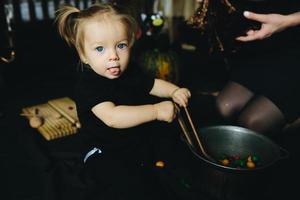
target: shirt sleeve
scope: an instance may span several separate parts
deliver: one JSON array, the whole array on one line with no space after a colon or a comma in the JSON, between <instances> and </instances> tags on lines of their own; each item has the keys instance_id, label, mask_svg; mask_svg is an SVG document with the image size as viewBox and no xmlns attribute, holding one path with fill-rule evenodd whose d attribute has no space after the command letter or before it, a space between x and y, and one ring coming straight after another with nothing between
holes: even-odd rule
<instances>
[{"instance_id":1,"label":"shirt sleeve","mask_svg":"<svg viewBox=\"0 0 300 200\"><path fill-rule=\"evenodd\" d=\"M149 94L153 87L155 78L143 71L138 65L134 64L130 67L132 67L129 76L131 81L131 87L136 89L137 92L145 94Z\"/></svg>"}]
</instances>

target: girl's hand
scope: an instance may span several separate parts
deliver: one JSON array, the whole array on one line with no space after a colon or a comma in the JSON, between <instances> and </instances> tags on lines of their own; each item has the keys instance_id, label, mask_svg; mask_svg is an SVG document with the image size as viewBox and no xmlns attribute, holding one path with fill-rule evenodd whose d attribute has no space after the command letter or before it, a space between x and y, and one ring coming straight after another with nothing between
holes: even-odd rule
<instances>
[{"instance_id":1,"label":"girl's hand","mask_svg":"<svg viewBox=\"0 0 300 200\"><path fill-rule=\"evenodd\" d=\"M288 19L286 15L276 14L259 14L247 11L244 11L244 16L248 19L256 21L261 23L261 28L258 30L249 30L246 34L246 36L242 36L235 38L239 41L246 42L256 40L261 40L269 37L274 34L274 33L279 32L287 28L288 26Z\"/></svg>"},{"instance_id":2,"label":"girl's hand","mask_svg":"<svg viewBox=\"0 0 300 200\"><path fill-rule=\"evenodd\" d=\"M188 103L188 99L192 96L191 95L190 91L186 88L179 88L175 89L172 93L171 96L174 102L175 102L181 106L182 107L187 107Z\"/></svg>"},{"instance_id":3,"label":"girl's hand","mask_svg":"<svg viewBox=\"0 0 300 200\"><path fill-rule=\"evenodd\" d=\"M174 105L173 102L169 101L164 101L153 105L156 110L156 119L160 121L172 122L176 116L176 110Z\"/></svg>"}]
</instances>

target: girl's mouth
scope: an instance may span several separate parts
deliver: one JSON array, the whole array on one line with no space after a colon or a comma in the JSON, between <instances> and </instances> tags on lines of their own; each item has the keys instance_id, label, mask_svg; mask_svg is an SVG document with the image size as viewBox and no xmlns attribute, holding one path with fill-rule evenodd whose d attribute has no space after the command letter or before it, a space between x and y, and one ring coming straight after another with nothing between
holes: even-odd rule
<instances>
[{"instance_id":1,"label":"girl's mouth","mask_svg":"<svg viewBox=\"0 0 300 200\"><path fill-rule=\"evenodd\" d=\"M107 69L110 74L114 76L118 76L121 72L120 66L113 66L115 67L110 67Z\"/></svg>"}]
</instances>

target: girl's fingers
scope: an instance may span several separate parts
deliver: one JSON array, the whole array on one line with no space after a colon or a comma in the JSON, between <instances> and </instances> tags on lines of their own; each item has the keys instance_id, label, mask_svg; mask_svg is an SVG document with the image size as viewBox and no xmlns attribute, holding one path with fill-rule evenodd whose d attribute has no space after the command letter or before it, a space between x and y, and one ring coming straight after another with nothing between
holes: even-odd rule
<instances>
[{"instance_id":1,"label":"girl's fingers","mask_svg":"<svg viewBox=\"0 0 300 200\"><path fill-rule=\"evenodd\" d=\"M188 103L188 100L191 96L191 94L189 90L184 88L183 90L179 91L173 96L173 100L177 103L182 107L186 107Z\"/></svg>"},{"instance_id":2,"label":"girl's fingers","mask_svg":"<svg viewBox=\"0 0 300 200\"><path fill-rule=\"evenodd\" d=\"M188 102L188 99L186 98L176 98L174 99L176 103L178 103L182 108L182 106L186 107Z\"/></svg>"}]
</instances>

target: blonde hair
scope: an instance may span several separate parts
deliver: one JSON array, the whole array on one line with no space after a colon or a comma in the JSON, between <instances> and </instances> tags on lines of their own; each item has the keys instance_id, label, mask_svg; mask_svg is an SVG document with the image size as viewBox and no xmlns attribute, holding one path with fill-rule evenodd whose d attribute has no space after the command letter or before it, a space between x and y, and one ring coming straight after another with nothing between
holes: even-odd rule
<instances>
[{"instance_id":1,"label":"blonde hair","mask_svg":"<svg viewBox=\"0 0 300 200\"><path fill-rule=\"evenodd\" d=\"M105 14L107 14L118 17L122 24L123 23L127 30L126 30L128 37L130 45L131 46L133 45L138 27L136 20L125 10L118 6L106 3L99 3L93 5L87 9L81 10L73 6L66 5L61 7L57 12L56 22L57 24L59 33L62 38L67 42L69 46L74 46L78 52L79 56L84 55L84 49L83 40L84 38L83 23L91 19L94 19Z\"/></svg>"}]
</instances>

